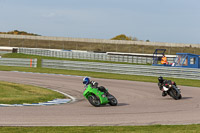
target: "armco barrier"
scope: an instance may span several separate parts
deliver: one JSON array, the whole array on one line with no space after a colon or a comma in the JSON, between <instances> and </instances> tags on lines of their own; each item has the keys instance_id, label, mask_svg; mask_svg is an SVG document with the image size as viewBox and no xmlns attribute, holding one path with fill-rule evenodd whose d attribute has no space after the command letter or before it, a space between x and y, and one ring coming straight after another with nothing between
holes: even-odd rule
<instances>
[{"instance_id":1,"label":"armco barrier","mask_svg":"<svg viewBox=\"0 0 200 133\"><path fill-rule=\"evenodd\" d=\"M0 58L0 65L5 66L13 66L28 67L37 67L37 59L29 59L15 58Z\"/></svg>"},{"instance_id":2,"label":"armco barrier","mask_svg":"<svg viewBox=\"0 0 200 133\"><path fill-rule=\"evenodd\" d=\"M79 59L96 60L105 61L122 62L132 63L143 64L152 64L152 57L146 57L134 56L116 55L108 55L105 53L101 53L83 52L74 52L70 51L54 50L45 49L31 48L19 48L18 53L28 54L35 55L45 56L54 57L62 58ZM168 61L170 63L172 63L174 59L175 58L169 58Z\"/></svg>"},{"instance_id":3,"label":"armco barrier","mask_svg":"<svg viewBox=\"0 0 200 133\"><path fill-rule=\"evenodd\" d=\"M3 54L12 53L12 51L0 51L0 54Z\"/></svg>"},{"instance_id":4,"label":"armco barrier","mask_svg":"<svg viewBox=\"0 0 200 133\"><path fill-rule=\"evenodd\" d=\"M171 77L178 78L191 79L195 79L200 80L200 69L192 69L188 68L172 67L157 66L137 65L121 64L107 63L87 62L73 61L53 60L49 60L43 59L42 62L42 67L47 68L63 69L72 70L89 71L98 72L113 73L120 74L135 75L154 76L159 77L157 76Z\"/></svg>"}]
</instances>

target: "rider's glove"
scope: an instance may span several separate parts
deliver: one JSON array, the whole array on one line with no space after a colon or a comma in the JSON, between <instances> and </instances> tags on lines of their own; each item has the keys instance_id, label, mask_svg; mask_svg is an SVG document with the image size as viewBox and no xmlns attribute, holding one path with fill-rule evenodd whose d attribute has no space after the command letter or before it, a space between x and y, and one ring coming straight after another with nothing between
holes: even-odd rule
<instances>
[{"instance_id":1,"label":"rider's glove","mask_svg":"<svg viewBox=\"0 0 200 133\"><path fill-rule=\"evenodd\" d=\"M92 81L91 80L91 85L92 83L93 88L97 88L98 86L98 82Z\"/></svg>"}]
</instances>

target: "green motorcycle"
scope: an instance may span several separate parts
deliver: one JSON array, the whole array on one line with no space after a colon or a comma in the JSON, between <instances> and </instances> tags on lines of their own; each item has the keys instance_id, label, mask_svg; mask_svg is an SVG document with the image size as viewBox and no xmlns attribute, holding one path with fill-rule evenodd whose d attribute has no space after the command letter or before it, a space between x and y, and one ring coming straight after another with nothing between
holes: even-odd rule
<instances>
[{"instance_id":1,"label":"green motorcycle","mask_svg":"<svg viewBox=\"0 0 200 133\"><path fill-rule=\"evenodd\" d=\"M98 89L100 88L92 88L91 84L89 84L85 89L83 93L83 95L90 103L92 105L96 107L98 107L102 105L110 104L112 106L116 106L117 104L118 103L116 98L112 95L108 93L107 89L106 88L106 92L103 92Z\"/></svg>"}]
</instances>

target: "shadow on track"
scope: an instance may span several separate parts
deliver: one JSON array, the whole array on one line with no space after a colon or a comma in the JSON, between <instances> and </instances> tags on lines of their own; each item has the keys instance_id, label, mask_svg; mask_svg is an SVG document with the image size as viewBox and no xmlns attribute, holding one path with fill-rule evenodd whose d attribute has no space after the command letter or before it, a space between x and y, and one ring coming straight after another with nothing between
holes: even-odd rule
<instances>
[{"instance_id":1,"label":"shadow on track","mask_svg":"<svg viewBox=\"0 0 200 133\"><path fill-rule=\"evenodd\" d=\"M118 103L117 107L118 106L126 106L130 104L125 103Z\"/></svg>"},{"instance_id":2,"label":"shadow on track","mask_svg":"<svg viewBox=\"0 0 200 133\"><path fill-rule=\"evenodd\" d=\"M182 97L182 100L192 99L194 97Z\"/></svg>"}]
</instances>

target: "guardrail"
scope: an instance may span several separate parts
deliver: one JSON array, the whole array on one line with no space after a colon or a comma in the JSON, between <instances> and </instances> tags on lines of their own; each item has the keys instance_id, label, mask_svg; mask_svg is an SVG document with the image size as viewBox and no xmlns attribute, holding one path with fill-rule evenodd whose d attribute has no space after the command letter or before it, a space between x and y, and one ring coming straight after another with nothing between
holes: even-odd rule
<instances>
[{"instance_id":1,"label":"guardrail","mask_svg":"<svg viewBox=\"0 0 200 133\"><path fill-rule=\"evenodd\" d=\"M90 71L97 72L114 73L118 74L137 75L150 76L154 76L159 77L157 76L170 77L178 78L191 79L195 79L200 80L200 69L192 69L188 68L172 67L157 66L137 65L121 64L107 63L87 62L73 61L53 60L49 60L43 59L42 62L42 67L47 68L64 69L71 70Z\"/></svg>"},{"instance_id":2,"label":"guardrail","mask_svg":"<svg viewBox=\"0 0 200 133\"><path fill-rule=\"evenodd\" d=\"M37 67L37 59L29 59L15 58L0 58L0 65L5 66L13 66L28 67Z\"/></svg>"},{"instance_id":3,"label":"guardrail","mask_svg":"<svg viewBox=\"0 0 200 133\"><path fill-rule=\"evenodd\" d=\"M74 52L70 51L52 50L45 49L29 48L19 48L18 53L28 54L35 55L45 56L54 57L62 58L79 59L96 60L105 61L122 62L130 63L143 64L152 64L153 60L152 57L143 57L137 56L113 55L107 55L106 53L102 53L84 52ZM168 58L168 62L171 63L173 63L174 58Z\"/></svg>"},{"instance_id":4,"label":"guardrail","mask_svg":"<svg viewBox=\"0 0 200 133\"><path fill-rule=\"evenodd\" d=\"M0 51L0 54L3 54L12 53L12 51Z\"/></svg>"}]
</instances>

